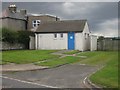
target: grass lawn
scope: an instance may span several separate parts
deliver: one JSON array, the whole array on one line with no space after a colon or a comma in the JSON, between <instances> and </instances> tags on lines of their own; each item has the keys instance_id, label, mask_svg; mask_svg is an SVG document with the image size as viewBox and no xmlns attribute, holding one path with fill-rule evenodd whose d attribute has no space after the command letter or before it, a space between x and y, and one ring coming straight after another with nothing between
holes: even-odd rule
<instances>
[{"instance_id":1,"label":"grass lawn","mask_svg":"<svg viewBox=\"0 0 120 90\"><path fill-rule=\"evenodd\" d=\"M83 52L78 55L79 56L85 56L87 57L81 60L83 61L79 62L83 64L96 65L106 65L106 63L110 61L110 60L113 55L116 56L117 54L117 52L109 52L105 51L107 52L99 51L95 51L97 52Z\"/></svg>"},{"instance_id":2,"label":"grass lawn","mask_svg":"<svg viewBox=\"0 0 120 90\"><path fill-rule=\"evenodd\" d=\"M75 54L81 52L77 50L73 50L71 51L65 52L62 54L66 54L70 55Z\"/></svg>"},{"instance_id":3,"label":"grass lawn","mask_svg":"<svg viewBox=\"0 0 120 90\"><path fill-rule=\"evenodd\" d=\"M36 65L45 66L53 67L61 65L66 64L74 63L80 61L80 58L79 57L67 56L67 57L56 59L45 62L37 63L38 64Z\"/></svg>"},{"instance_id":4,"label":"grass lawn","mask_svg":"<svg viewBox=\"0 0 120 90\"><path fill-rule=\"evenodd\" d=\"M92 65L105 65L105 67L98 71L90 77L90 80L94 83L98 85L107 86L105 87L110 87L115 88L113 87L117 88L118 86L118 52L112 51L114 52L101 52L97 51L99 52L84 52L78 55L81 56L86 56L88 57L84 59L79 63L82 63Z\"/></svg>"},{"instance_id":5,"label":"grass lawn","mask_svg":"<svg viewBox=\"0 0 120 90\"><path fill-rule=\"evenodd\" d=\"M11 63L22 64L31 63L40 61L53 58L57 58L60 56L56 55L53 55L49 53L56 52L56 50L14 50L12 51L3 51L2 54L2 58L3 64L5 64L9 62Z\"/></svg>"}]
</instances>

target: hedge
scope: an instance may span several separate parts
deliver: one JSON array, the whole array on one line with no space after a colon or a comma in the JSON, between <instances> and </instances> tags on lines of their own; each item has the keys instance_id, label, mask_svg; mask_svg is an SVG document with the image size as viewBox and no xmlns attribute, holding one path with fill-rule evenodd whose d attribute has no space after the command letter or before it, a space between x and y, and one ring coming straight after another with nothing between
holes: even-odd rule
<instances>
[{"instance_id":1,"label":"hedge","mask_svg":"<svg viewBox=\"0 0 120 90\"><path fill-rule=\"evenodd\" d=\"M35 34L33 32L29 31L17 31L6 28L1 28L0 33L2 32L2 36L1 39L3 42L7 42L11 44L18 43L25 45L26 49L30 48L29 47L29 43L30 39L29 36L33 36Z\"/></svg>"}]
</instances>

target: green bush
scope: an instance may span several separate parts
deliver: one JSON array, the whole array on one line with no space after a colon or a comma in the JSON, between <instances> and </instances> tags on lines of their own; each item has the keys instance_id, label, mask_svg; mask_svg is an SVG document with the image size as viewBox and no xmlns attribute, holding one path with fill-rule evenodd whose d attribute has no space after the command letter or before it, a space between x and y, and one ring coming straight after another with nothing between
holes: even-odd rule
<instances>
[{"instance_id":1,"label":"green bush","mask_svg":"<svg viewBox=\"0 0 120 90\"><path fill-rule=\"evenodd\" d=\"M11 44L18 42L17 41L17 32L14 31L6 28L2 28L2 30L0 32L2 32L2 41L7 42Z\"/></svg>"},{"instance_id":2,"label":"green bush","mask_svg":"<svg viewBox=\"0 0 120 90\"><path fill-rule=\"evenodd\" d=\"M28 37L34 35L35 34L29 31L18 31L18 43L24 44L27 49L29 48L29 44L30 38Z\"/></svg>"},{"instance_id":3,"label":"green bush","mask_svg":"<svg viewBox=\"0 0 120 90\"><path fill-rule=\"evenodd\" d=\"M0 27L0 41L2 41L2 29Z\"/></svg>"},{"instance_id":4,"label":"green bush","mask_svg":"<svg viewBox=\"0 0 120 90\"><path fill-rule=\"evenodd\" d=\"M29 31L17 31L11 30L7 28L1 28L0 30L0 34L2 31L2 35L0 39L4 42L7 42L11 44L18 43L25 45L25 48L28 49L29 47L29 43L30 39L29 36L33 36L35 34L33 32Z\"/></svg>"}]
</instances>

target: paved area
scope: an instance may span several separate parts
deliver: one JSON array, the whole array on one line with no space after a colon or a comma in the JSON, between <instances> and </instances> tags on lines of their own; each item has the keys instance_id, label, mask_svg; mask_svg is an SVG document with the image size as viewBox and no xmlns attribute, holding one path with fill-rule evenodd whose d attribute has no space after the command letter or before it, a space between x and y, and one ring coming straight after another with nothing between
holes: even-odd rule
<instances>
[{"instance_id":1,"label":"paved area","mask_svg":"<svg viewBox=\"0 0 120 90\"><path fill-rule=\"evenodd\" d=\"M2 66L2 69L0 71L2 70L3 71L23 71L32 70L36 70L48 68L49 67L42 66L38 66L31 63L32 64L18 64L10 63L12 64L0 65L1 68Z\"/></svg>"},{"instance_id":2,"label":"paved area","mask_svg":"<svg viewBox=\"0 0 120 90\"><path fill-rule=\"evenodd\" d=\"M77 56L75 55L79 53L77 53L72 55L63 54L66 52L69 52L73 50L62 50L57 52L55 52L51 54L57 55L61 55L61 57L72 56Z\"/></svg>"},{"instance_id":3,"label":"paved area","mask_svg":"<svg viewBox=\"0 0 120 90\"><path fill-rule=\"evenodd\" d=\"M6 88L46 88L43 86L39 85L26 82L14 80L12 79L4 78L2 79L3 83L2 81L3 86L1 87Z\"/></svg>"},{"instance_id":4,"label":"paved area","mask_svg":"<svg viewBox=\"0 0 120 90\"><path fill-rule=\"evenodd\" d=\"M29 82L32 82L33 87L35 87L44 88L44 87L48 88L47 86L53 87L66 88L84 88L83 81L85 78L87 76L93 72L97 70L97 67L84 65L74 64L70 64L72 65L66 65L55 68L49 69L40 70L32 71L13 72L4 72L3 74L3 84L4 87L8 87L10 86L11 88L18 87L18 88L21 87L27 87L27 88L31 87ZM4 78L4 77L8 77L6 78ZM17 82L16 80L17 78ZM10 79L11 78L13 79ZM34 83L36 84L33 84Z\"/></svg>"}]
</instances>

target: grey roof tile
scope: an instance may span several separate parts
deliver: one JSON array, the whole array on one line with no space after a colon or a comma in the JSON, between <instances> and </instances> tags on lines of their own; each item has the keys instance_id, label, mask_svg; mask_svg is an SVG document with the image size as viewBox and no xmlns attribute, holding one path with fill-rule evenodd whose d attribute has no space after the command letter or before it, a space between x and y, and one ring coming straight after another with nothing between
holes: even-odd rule
<instances>
[{"instance_id":1,"label":"grey roof tile","mask_svg":"<svg viewBox=\"0 0 120 90\"><path fill-rule=\"evenodd\" d=\"M44 33L57 32L55 33L60 32L82 32L84 29L85 23L88 21L86 20L66 20L62 21L54 21L43 23L41 23L38 27L36 31L36 33Z\"/></svg>"}]
</instances>

